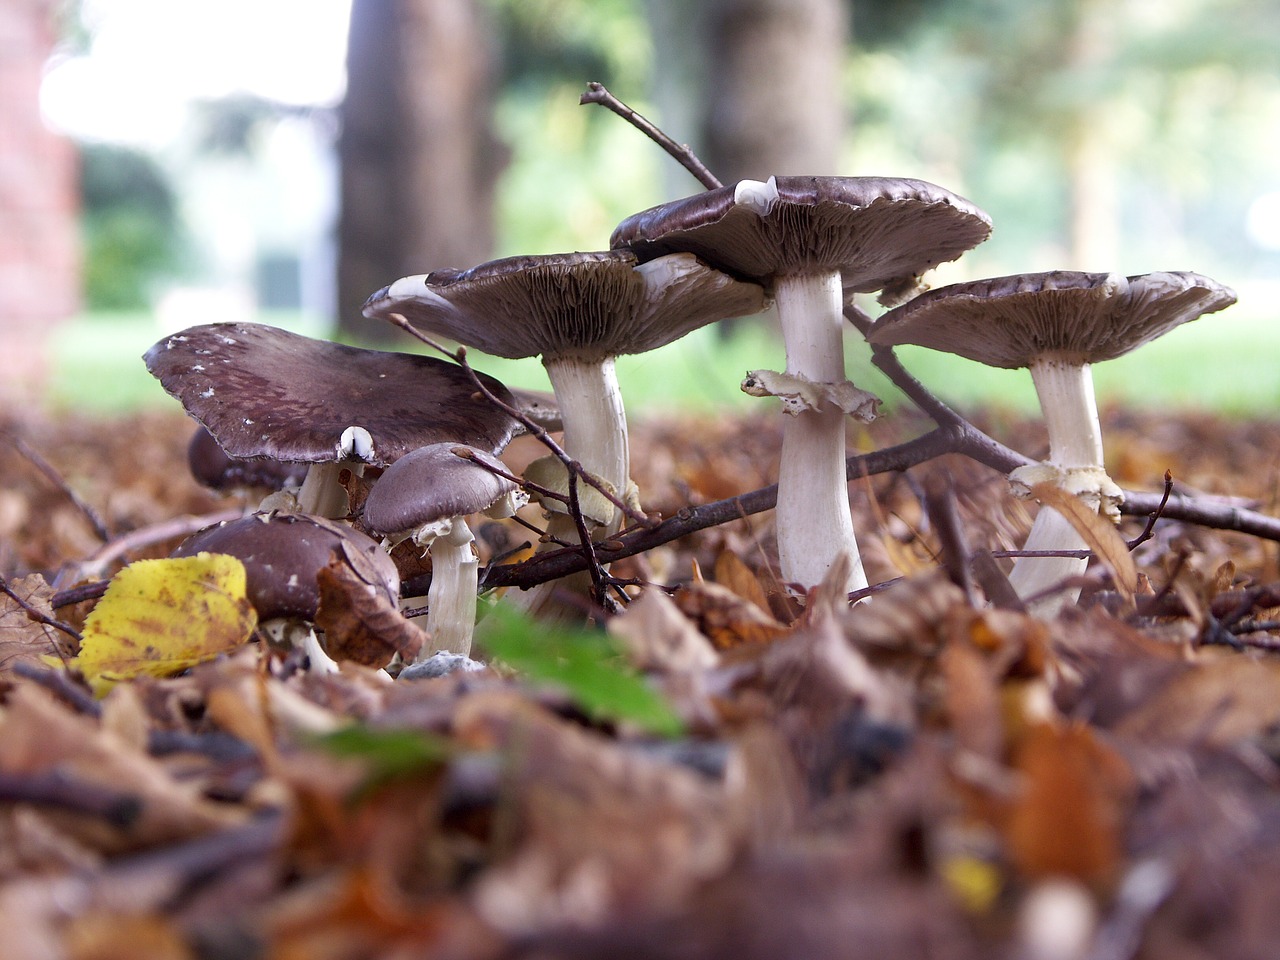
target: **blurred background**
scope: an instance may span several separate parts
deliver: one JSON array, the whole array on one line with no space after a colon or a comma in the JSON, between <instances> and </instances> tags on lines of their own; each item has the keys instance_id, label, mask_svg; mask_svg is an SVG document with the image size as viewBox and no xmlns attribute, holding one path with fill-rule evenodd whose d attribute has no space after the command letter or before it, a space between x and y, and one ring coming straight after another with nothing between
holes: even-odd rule
<instances>
[{"instance_id":1,"label":"blurred background","mask_svg":"<svg viewBox=\"0 0 1280 960\"><path fill-rule=\"evenodd\" d=\"M0 29L0 397L56 410L83 407L106 413L171 402L143 370L139 354L168 331L215 320L262 320L310 334L407 349L406 343L358 316L365 296L399 276L514 254L603 249L616 222L641 208L700 190L696 181L619 117L577 99L595 79L694 149L722 181L789 173L922 177L966 196L994 217L991 240L935 274L932 283L1054 268L1120 271L1195 270L1236 287L1241 303L1095 371L1104 401L1280 412L1280 4L1267 0L511 0L2 0ZM619 371L632 413L752 402L736 390L744 370L783 363L766 321L697 333L661 353L624 361ZM908 349L903 359L950 401L1034 408L1029 377ZM539 366L475 359L476 365L521 386L545 386ZM893 401L893 389L866 370L865 349L849 340L853 377Z\"/></svg>"}]
</instances>

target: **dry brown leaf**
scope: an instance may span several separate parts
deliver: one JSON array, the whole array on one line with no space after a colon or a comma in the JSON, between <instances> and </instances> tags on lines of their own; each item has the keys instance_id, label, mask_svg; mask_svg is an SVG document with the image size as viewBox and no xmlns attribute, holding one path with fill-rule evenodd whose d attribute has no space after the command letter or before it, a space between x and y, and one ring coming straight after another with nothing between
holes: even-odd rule
<instances>
[{"instance_id":1,"label":"dry brown leaf","mask_svg":"<svg viewBox=\"0 0 1280 960\"><path fill-rule=\"evenodd\" d=\"M743 599L753 604L765 613L770 609L766 590L756 575L736 553L727 549L721 551L716 558L714 572L714 580Z\"/></svg>"},{"instance_id":2,"label":"dry brown leaf","mask_svg":"<svg viewBox=\"0 0 1280 960\"><path fill-rule=\"evenodd\" d=\"M620 615L608 621L608 632L624 642L629 661L640 670L669 673L690 674L710 669L718 663L719 657L708 639L662 590L648 589Z\"/></svg>"},{"instance_id":3,"label":"dry brown leaf","mask_svg":"<svg viewBox=\"0 0 1280 960\"><path fill-rule=\"evenodd\" d=\"M1173 677L1169 682L1154 690L1114 726L1117 733L1147 741L1170 742L1189 745L1199 743L1228 746L1258 734L1280 723L1280 662L1269 659L1254 659L1240 654L1231 654L1218 659L1210 659Z\"/></svg>"},{"instance_id":4,"label":"dry brown leaf","mask_svg":"<svg viewBox=\"0 0 1280 960\"><path fill-rule=\"evenodd\" d=\"M326 652L337 661L349 660L371 667L385 667L398 652L409 662L427 640L426 632L400 614L398 609L346 563L334 556L326 568L319 571L317 579L320 599L315 621L316 627L324 631Z\"/></svg>"},{"instance_id":5,"label":"dry brown leaf","mask_svg":"<svg viewBox=\"0 0 1280 960\"><path fill-rule=\"evenodd\" d=\"M1112 879L1123 857L1122 831L1136 783L1124 758L1096 737L1090 727L1080 724L1062 726L1043 722L1027 728L1012 761L1022 781L1004 827L1010 858L1024 875L1033 879L1065 875L1093 885Z\"/></svg>"},{"instance_id":6,"label":"dry brown leaf","mask_svg":"<svg viewBox=\"0 0 1280 960\"><path fill-rule=\"evenodd\" d=\"M20 663L42 665L46 656L63 658L70 652L55 629L32 619L19 603L6 594L0 592L0 681L10 676L15 666ZM53 618L54 612L50 604L53 592L40 574L33 574L9 581L8 586L19 598L43 616Z\"/></svg>"},{"instance_id":7,"label":"dry brown leaf","mask_svg":"<svg viewBox=\"0 0 1280 960\"><path fill-rule=\"evenodd\" d=\"M1115 525L1079 498L1062 490L1053 483L1045 482L1033 485L1030 492L1032 497L1040 501L1043 506L1052 508L1062 515L1080 535L1094 555L1111 570L1116 589L1131 602L1138 587L1138 572L1127 543L1119 533Z\"/></svg>"},{"instance_id":8,"label":"dry brown leaf","mask_svg":"<svg viewBox=\"0 0 1280 960\"><path fill-rule=\"evenodd\" d=\"M115 793L136 797L140 808L136 818L124 826L114 826L103 820L70 816L58 818L69 833L110 852L186 838L244 821L244 811L204 799L199 784L178 782L161 763L136 750L91 719L74 713L42 690L24 682L10 692L0 722L0 771L31 774L54 772Z\"/></svg>"},{"instance_id":9,"label":"dry brown leaf","mask_svg":"<svg viewBox=\"0 0 1280 960\"><path fill-rule=\"evenodd\" d=\"M724 650L747 644L768 643L789 633L791 628L776 620L759 607L723 586L705 581L686 584L677 591L673 599L680 610L695 623L716 649Z\"/></svg>"},{"instance_id":10,"label":"dry brown leaf","mask_svg":"<svg viewBox=\"0 0 1280 960\"><path fill-rule=\"evenodd\" d=\"M506 777L519 853L480 879L476 899L485 918L509 931L569 920L602 919L623 906L673 908L698 884L727 867L735 849L720 787L690 770L647 757L555 717L516 696L504 693L476 693L461 702L455 717L455 736L464 744L501 751L508 763Z\"/></svg>"},{"instance_id":11,"label":"dry brown leaf","mask_svg":"<svg viewBox=\"0 0 1280 960\"><path fill-rule=\"evenodd\" d=\"M175 960L193 960L194 955L185 937L174 923L155 913L139 914L123 914L92 911L75 917L64 934L67 960Z\"/></svg>"}]
</instances>

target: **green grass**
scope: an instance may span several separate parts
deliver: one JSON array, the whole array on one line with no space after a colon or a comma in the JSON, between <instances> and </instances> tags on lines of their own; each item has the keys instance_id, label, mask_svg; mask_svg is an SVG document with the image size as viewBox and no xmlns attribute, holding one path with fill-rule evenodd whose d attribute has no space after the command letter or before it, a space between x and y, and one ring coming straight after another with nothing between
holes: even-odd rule
<instances>
[{"instance_id":1,"label":"green grass","mask_svg":"<svg viewBox=\"0 0 1280 960\"><path fill-rule=\"evenodd\" d=\"M1154 409L1202 409L1234 414L1280 414L1280 326L1266 297L1242 298L1246 303L1182 327L1128 356L1094 367L1100 405L1116 403ZM661 350L639 356L618 358L618 374L631 416L750 408L761 403L742 394L737 387L746 370L783 367L783 350L765 324L749 322L724 339L714 327L704 328ZM56 410L80 408L107 415L175 403L146 372L140 355L165 333L149 315L131 314L81 317L56 334L50 405ZM961 410L986 405L1032 414L1036 410L1035 395L1027 372L996 370L925 349L908 347L898 351L903 363L938 395ZM470 353L474 366L515 386L547 389L547 381L538 360L513 361ZM869 364L868 349L851 335L848 347L850 378L883 397L888 408L901 400L896 390ZM307 332L300 316L270 315L263 321ZM401 349L415 348L407 339Z\"/></svg>"}]
</instances>

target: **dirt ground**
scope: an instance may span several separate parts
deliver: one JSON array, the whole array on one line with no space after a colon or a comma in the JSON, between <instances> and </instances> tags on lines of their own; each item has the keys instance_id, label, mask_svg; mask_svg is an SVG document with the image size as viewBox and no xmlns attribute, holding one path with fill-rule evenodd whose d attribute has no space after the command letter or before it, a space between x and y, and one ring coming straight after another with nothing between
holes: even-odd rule
<instances>
[{"instance_id":1,"label":"dirt ground","mask_svg":"<svg viewBox=\"0 0 1280 960\"><path fill-rule=\"evenodd\" d=\"M940 485L973 553L1016 549L1036 507L1011 499L1001 475L957 456L853 483L855 519L870 581L892 585L854 608L819 588L802 608L786 598L773 571L771 510L741 517L615 563L614 576L680 588L627 588L633 600L607 622L609 678L643 676L679 719L677 732L593 704L550 656L539 673L496 662L478 672L394 683L365 658L326 675L304 669L298 655L256 640L171 676L138 676L97 699L66 664L102 587L127 561L164 556L195 527L243 508L247 500L204 491L184 468L190 423L176 413L118 421L11 419L0 424L0 777L0 927L6 960L57 958L810 958L1262 958L1280 955L1280 660L1280 560L1273 540L1160 518L1131 554L1138 577L1128 588L1106 562L1093 565L1081 601L1047 622L993 601L991 573L967 583L923 502ZM1110 473L1125 489L1160 492L1168 470L1178 492L1274 516L1280 467L1280 424L1108 411L1103 419ZM777 463L778 424L766 417L641 425L634 433L635 474L646 510L667 516L767 486ZM976 425L1032 457L1045 442L1039 426L988 413ZM904 415L851 437L860 450L896 442L926 429ZM528 531L499 520L478 530L482 564L518 544ZM1142 517L1121 524L1125 539L1143 534ZM552 649L559 626L532 628Z\"/></svg>"}]
</instances>

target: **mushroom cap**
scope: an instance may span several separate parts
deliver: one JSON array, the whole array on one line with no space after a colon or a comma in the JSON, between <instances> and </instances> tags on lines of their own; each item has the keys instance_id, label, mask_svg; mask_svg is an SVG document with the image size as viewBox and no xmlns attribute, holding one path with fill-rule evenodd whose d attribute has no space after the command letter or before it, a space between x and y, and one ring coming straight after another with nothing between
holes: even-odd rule
<instances>
[{"instance_id":1,"label":"mushroom cap","mask_svg":"<svg viewBox=\"0 0 1280 960\"><path fill-rule=\"evenodd\" d=\"M179 545L172 557L193 556L201 552L227 554L239 558L245 566L247 594L261 621L284 617L313 621L319 602L318 575L336 551L358 575L394 603L399 593L399 573L393 560L372 538L346 525L306 514L253 514L199 531Z\"/></svg>"},{"instance_id":2,"label":"mushroom cap","mask_svg":"<svg viewBox=\"0 0 1280 960\"><path fill-rule=\"evenodd\" d=\"M481 450L454 443L437 443L416 450L401 458L383 472L369 492L364 504L364 522L369 529L380 534L402 533L441 519L468 515L485 510L505 495L516 489L516 484L482 466L506 472L505 466Z\"/></svg>"},{"instance_id":3,"label":"mushroom cap","mask_svg":"<svg viewBox=\"0 0 1280 960\"><path fill-rule=\"evenodd\" d=\"M1188 321L1231 305L1237 299L1232 289L1192 272L1156 272L1127 278L1118 274L1054 271L963 282L931 290L882 315L873 326L867 339L877 345L915 344L956 354L994 367L1022 368L1039 358L1051 357L1071 363L1093 363L1118 357Z\"/></svg>"},{"instance_id":4,"label":"mushroom cap","mask_svg":"<svg viewBox=\"0 0 1280 960\"><path fill-rule=\"evenodd\" d=\"M303 336L263 324L226 323L195 326L159 341L143 355L148 369L197 421L207 428L227 455L243 459L262 457L285 461L310 463L340 460L342 432L353 425L364 428L372 440L372 450L361 459L382 466L425 444L449 439L497 453L509 442L520 424L478 393L466 370L451 362L423 356L361 349ZM496 379L481 375L481 380L498 398L514 406L512 394Z\"/></svg>"},{"instance_id":5,"label":"mushroom cap","mask_svg":"<svg viewBox=\"0 0 1280 960\"><path fill-rule=\"evenodd\" d=\"M643 261L675 251L689 251L733 275L764 281L777 276L841 271L843 287L854 292L870 292L953 259L989 237L991 218L969 201L930 182L901 178L788 176L771 178L777 193L764 210L758 199L743 203L738 185L722 187L633 214L614 229L610 246L631 248Z\"/></svg>"},{"instance_id":6,"label":"mushroom cap","mask_svg":"<svg viewBox=\"0 0 1280 960\"><path fill-rule=\"evenodd\" d=\"M494 355L515 358L543 355L600 360L613 355L645 352L675 340L697 328L717 320L760 312L765 306L761 287L735 280L686 253L642 263L628 250L504 258L463 270L442 270L401 279L370 296L363 311L367 317L382 318L397 312L416 325Z\"/></svg>"},{"instance_id":7,"label":"mushroom cap","mask_svg":"<svg viewBox=\"0 0 1280 960\"><path fill-rule=\"evenodd\" d=\"M227 491L239 488L255 487L280 490L290 486L299 486L305 478L307 465L262 458L258 459L241 459L228 456L204 426L198 425L188 444L188 466L194 478L203 485L217 491Z\"/></svg>"}]
</instances>

